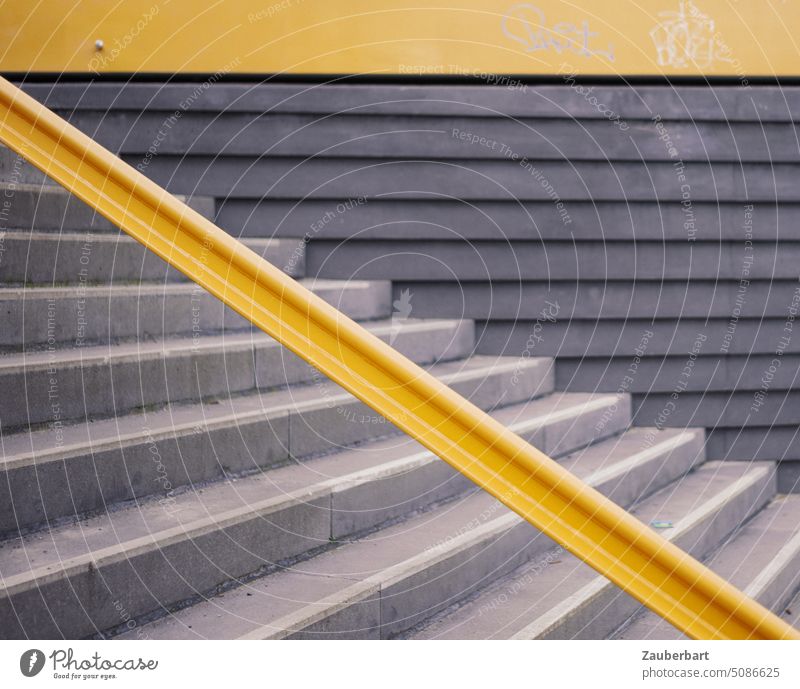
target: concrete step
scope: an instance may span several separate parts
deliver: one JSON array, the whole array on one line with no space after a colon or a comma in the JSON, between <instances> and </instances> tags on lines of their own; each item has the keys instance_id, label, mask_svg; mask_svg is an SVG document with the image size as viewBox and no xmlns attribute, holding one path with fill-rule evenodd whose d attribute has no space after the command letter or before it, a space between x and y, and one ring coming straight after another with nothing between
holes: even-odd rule
<instances>
[{"instance_id":1,"label":"concrete step","mask_svg":"<svg viewBox=\"0 0 800 689\"><path fill-rule=\"evenodd\" d=\"M0 267L0 283L17 283L49 285L127 283L136 281L185 282L187 278L132 238L119 233L31 232L11 231L4 234L4 255ZM277 239L245 239L244 244L274 265L293 277L303 277L305 266L305 246L297 240Z\"/></svg>"},{"instance_id":2,"label":"concrete step","mask_svg":"<svg viewBox=\"0 0 800 689\"><path fill-rule=\"evenodd\" d=\"M119 234L118 228L97 213L89 206L60 186L46 178L25 163L25 171L17 174L17 181L0 181L0 195L5 200L2 228L10 230L41 231L75 233L104 233ZM215 198L207 196L192 196L176 195L176 197L205 217L213 220L215 216ZM12 158L7 162L10 178L16 164L16 158ZM0 150L0 180L3 176L3 156Z\"/></svg>"},{"instance_id":3,"label":"concrete step","mask_svg":"<svg viewBox=\"0 0 800 689\"><path fill-rule=\"evenodd\" d=\"M791 600L800 587L800 494L778 496L757 515L733 534L707 562L708 566L742 591L779 615L792 607ZM683 634L657 615L642 607L625 625L613 634L614 639L686 639Z\"/></svg>"},{"instance_id":4,"label":"concrete step","mask_svg":"<svg viewBox=\"0 0 800 689\"><path fill-rule=\"evenodd\" d=\"M58 419L64 422L124 415L134 409L145 408L154 409L167 403L190 402L214 396L224 396L260 389L264 390L293 384L313 382L317 372L266 334L257 331L206 336L198 338L182 338L0 355L0 389L19 391L17 395L0 397L0 422L5 433L14 428L54 421L52 402L58 402ZM370 331L419 364L463 358L471 354L474 344L474 325L469 321L427 321L394 319L366 323Z\"/></svg>"},{"instance_id":5,"label":"concrete step","mask_svg":"<svg viewBox=\"0 0 800 689\"><path fill-rule=\"evenodd\" d=\"M414 638L496 638L541 639L603 638L634 612L639 604L606 579L557 545L536 560L520 568L509 577L489 587L478 596L415 633ZM775 493L774 465L747 466L733 463L707 463L635 505L630 511L647 525L653 520L673 521L674 528L664 530L662 534L696 557L701 557L719 543L737 525L759 510Z\"/></svg>"},{"instance_id":6,"label":"concrete step","mask_svg":"<svg viewBox=\"0 0 800 689\"><path fill-rule=\"evenodd\" d=\"M11 348L49 347L55 343L69 342L79 346L123 338L156 338L189 333L194 337L224 330L252 329L251 324L196 284L163 284L143 283L125 286L27 287L11 287L0 290L0 314L5 325L0 331L0 347ZM351 281L301 280L302 284L350 317L360 320L372 320L391 317L392 309L390 282L352 280Z\"/></svg>"},{"instance_id":7,"label":"concrete step","mask_svg":"<svg viewBox=\"0 0 800 689\"><path fill-rule=\"evenodd\" d=\"M18 627L2 630L9 636L76 637L120 625L118 603L135 616L154 612L225 583L329 545L329 538L340 539L463 492L469 482L416 444L404 438L388 439L345 452L184 493L169 502L151 501L5 542L0 552L0 574L5 587L0 592L0 611L17 610ZM541 441L544 448L555 448L566 434L584 445L596 437L592 423L610 405L623 403L617 396L565 395L512 406L494 414L531 440ZM620 414L618 427L608 427L605 433L620 431L624 420ZM487 496L481 493L472 496L485 503Z\"/></svg>"},{"instance_id":8,"label":"concrete step","mask_svg":"<svg viewBox=\"0 0 800 689\"><path fill-rule=\"evenodd\" d=\"M485 582L510 570L548 547L551 542L490 496L476 489L462 498L441 505L395 525L351 541L321 555L202 602L142 628L151 638L218 638L345 637L388 638L441 609ZM609 451L617 441L605 443L607 463L593 461L577 462L578 473L604 492L612 492L623 483L629 484L625 491L634 494L647 488L653 478L655 457L635 459L624 453L609 461ZM691 451L679 452L684 469L702 455L702 435L698 433ZM662 460L675 450L675 433L654 453ZM588 432L590 424L578 422Z\"/></svg>"},{"instance_id":9,"label":"concrete step","mask_svg":"<svg viewBox=\"0 0 800 689\"><path fill-rule=\"evenodd\" d=\"M119 501L156 494L163 497L179 486L193 485L225 475L257 470L397 432L394 426L318 373L310 385L263 393L249 394L196 404L172 405L160 410L71 425L54 422L41 430L4 435L2 439L3 458L0 462L0 532L12 531L47 521L100 509ZM484 410L519 403L552 392L552 360L473 357L467 360L436 364L428 370ZM629 424L630 408L628 403L622 416Z\"/></svg>"}]
</instances>

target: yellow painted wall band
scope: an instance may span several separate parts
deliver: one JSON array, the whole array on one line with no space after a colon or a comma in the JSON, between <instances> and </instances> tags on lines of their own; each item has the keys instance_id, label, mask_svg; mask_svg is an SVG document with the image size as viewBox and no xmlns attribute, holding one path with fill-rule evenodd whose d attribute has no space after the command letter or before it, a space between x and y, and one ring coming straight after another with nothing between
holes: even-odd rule
<instances>
[{"instance_id":1,"label":"yellow painted wall band","mask_svg":"<svg viewBox=\"0 0 800 689\"><path fill-rule=\"evenodd\" d=\"M602 2L542 0L441 0L428 6L416 0L221 0L210 4L184 0L132 0L111 4L103 0L40 0L36 2L5 2L0 9L0 72L158 73L165 74L200 73L418 75L471 75L488 82L492 75L697 75L739 77L800 76L796 28L800 23L800 6L796 2L715 0L606 0Z\"/></svg>"}]
</instances>

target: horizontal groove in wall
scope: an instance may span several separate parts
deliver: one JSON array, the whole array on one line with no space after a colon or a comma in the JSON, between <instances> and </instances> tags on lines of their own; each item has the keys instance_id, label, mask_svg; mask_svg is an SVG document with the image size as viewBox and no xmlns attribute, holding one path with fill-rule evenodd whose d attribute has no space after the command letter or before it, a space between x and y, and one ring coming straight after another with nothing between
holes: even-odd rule
<instances>
[{"instance_id":1,"label":"horizontal groove in wall","mask_svg":"<svg viewBox=\"0 0 800 689\"><path fill-rule=\"evenodd\" d=\"M189 99L194 111L288 112L325 114L355 109L368 113L417 115L472 116L495 112L518 117L561 117L565 115L601 119L605 116L581 93L566 84L540 85L516 89L483 85L446 87L405 84L355 84L273 83L239 84L217 83L207 86L190 83L155 84L104 82L90 85L86 82L57 84L23 83L23 89L53 109L97 110L146 108L173 112ZM591 93L601 102L627 118L649 119L656 113L665 119L689 117L694 120L751 121L793 121L800 111L800 87L793 85L761 85L742 88L735 86L628 86L597 84ZM196 96L199 87L204 98Z\"/></svg>"}]
</instances>

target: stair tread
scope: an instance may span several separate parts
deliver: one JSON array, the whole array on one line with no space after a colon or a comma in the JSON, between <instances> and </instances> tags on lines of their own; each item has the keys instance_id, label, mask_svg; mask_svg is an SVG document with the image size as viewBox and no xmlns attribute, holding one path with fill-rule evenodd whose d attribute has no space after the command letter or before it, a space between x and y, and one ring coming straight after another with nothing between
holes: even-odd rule
<instances>
[{"instance_id":1,"label":"stair tread","mask_svg":"<svg viewBox=\"0 0 800 689\"><path fill-rule=\"evenodd\" d=\"M776 561L780 552L788 546L794 554L800 553L800 494L777 496L757 515L738 530L731 537L705 564L714 571L742 591L758 600L762 591L758 578L772 567L781 565ZM624 639L686 639L682 633L650 610L643 610L617 633L613 638Z\"/></svg>"},{"instance_id":2,"label":"stair tread","mask_svg":"<svg viewBox=\"0 0 800 689\"><path fill-rule=\"evenodd\" d=\"M155 638L168 638L176 633L221 638L245 635L261 625L268 625L284 615L302 610L318 601L322 608L325 596L348 591L352 586L368 596L372 587L401 578L405 571L412 571L420 559L435 559L460 546L459 541L482 530L490 533L485 538L508 531L523 520L488 494L475 488L476 492L363 537L349 541L341 547L183 610L148 626L148 634ZM574 457L570 457L571 466L579 476L593 483L599 479L598 468L609 455L609 447L625 447L630 451L631 445L640 443L641 431L625 432L629 442L620 443L616 438L599 443L581 454L588 459L585 466ZM610 471L616 466L629 466L627 452L619 460L605 463L604 468ZM682 433L691 436L691 432L668 432L659 438L660 443L668 444ZM530 526L532 538L539 534Z\"/></svg>"},{"instance_id":3,"label":"stair tread","mask_svg":"<svg viewBox=\"0 0 800 689\"><path fill-rule=\"evenodd\" d=\"M167 512L156 498L126 505L118 509L0 543L0 571L5 579L39 567L55 566L66 560L144 539L172 538L171 529L202 530L211 525L220 524L235 518L237 514L247 515L281 501L294 502L311 500L315 496L363 479L366 471L373 480L380 480L381 475L398 472L396 464L401 461L400 471L407 471L420 461L440 461L418 443L402 435L366 443L358 447L300 463L295 463L250 476L220 481L175 495ZM616 396L566 393L508 407L493 413L504 425L522 427L546 424L555 407L562 412L572 409L574 414L580 414L588 402L613 400Z\"/></svg>"},{"instance_id":4,"label":"stair tread","mask_svg":"<svg viewBox=\"0 0 800 689\"><path fill-rule=\"evenodd\" d=\"M50 428L12 433L2 437L3 456L0 460L0 468L9 468L35 460L56 459L88 445L94 450L106 444L118 445L133 437L139 438L144 434L154 438L182 429L187 431L241 419L245 416L274 417L322 404L355 399L351 395L332 382L321 378L328 388L321 391L318 385L306 385L265 392L256 392L222 399L218 401L168 405L154 412L129 414L104 420L66 425L61 429L61 444L54 444L53 433ZM464 360L437 363L428 368L430 373L448 383L484 377L491 373L513 372L521 366L530 368L549 364L549 359L527 359L521 362L511 357L476 355Z\"/></svg>"},{"instance_id":5,"label":"stair tread","mask_svg":"<svg viewBox=\"0 0 800 689\"><path fill-rule=\"evenodd\" d=\"M570 599L589 587L599 587L612 584L576 557L557 546L543 558L523 566L515 573L490 587L477 597L453 612L435 621L415 634L415 638L509 638L519 633L532 623L559 610L568 615ZM689 522L707 508L710 500L754 472L767 471L768 467L747 467L728 462L709 462L643 500L628 511L646 524L655 519L673 522L675 528L658 531L669 540L681 528L681 520Z\"/></svg>"}]
</instances>

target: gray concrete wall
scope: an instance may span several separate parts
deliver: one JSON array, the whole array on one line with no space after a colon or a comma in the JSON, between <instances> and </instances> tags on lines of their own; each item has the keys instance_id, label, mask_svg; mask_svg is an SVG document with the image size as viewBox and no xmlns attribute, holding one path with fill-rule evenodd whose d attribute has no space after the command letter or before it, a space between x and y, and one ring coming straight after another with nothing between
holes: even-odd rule
<instances>
[{"instance_id":1,"label":"gray concrete wall","mask_svg":"<svg viewBox=\"0 0 800 689\"><path fill-rule=\"evenodd\" d=\"M575 391L632 392L637 424L649 426L706 426L710 459L781 460L780 489L789 490L800 473L800 326L793 321L800 304L800 146L796 122L800 107L800 88L771 86L575 86L568 83L514 88L454 85L128 84L27 85L27 90L175 193L217 197L217 221L236 236L296 238L307 243L308 275L393 279L396 299L404 299L413 316L466 317L478 320L480 352L556 356L558 386Z\"/></svg>"}]
</instances>

